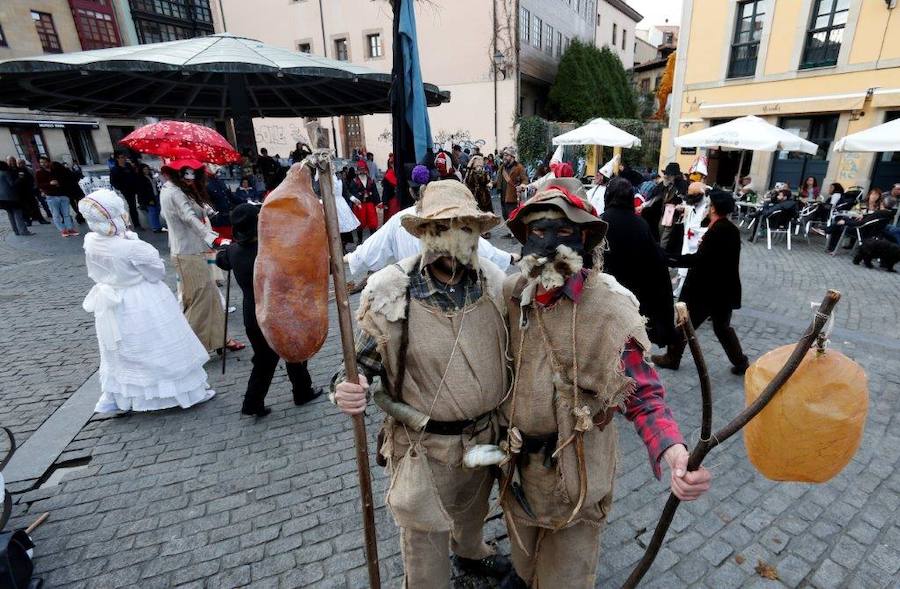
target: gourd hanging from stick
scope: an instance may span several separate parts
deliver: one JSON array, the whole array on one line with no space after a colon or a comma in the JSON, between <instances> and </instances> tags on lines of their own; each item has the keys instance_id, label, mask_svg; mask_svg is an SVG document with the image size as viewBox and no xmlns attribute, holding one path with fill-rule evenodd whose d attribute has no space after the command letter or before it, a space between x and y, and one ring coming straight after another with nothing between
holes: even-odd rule
<instances>
[{"instance_id":1,"label":"gourd hanging from stick","mask_svg":"<svg viewBox=\"0 0 900 589\"><path fill-rule=\"evenodd\" d=\"M806 333L792 349L784 364L763 389L742 411L724 427L713 434L712 429L712 389L706 365L685 304L681 303L676 304L677 322L684 330L699 375L702 401L702 411L700 440L690 453L688 471L697 471L710 450L725 441L743 428L762 412L777 394L790 394L782 389L799 367L815 342L819 351L825 350L826 336L822 333L840 297L840 293L829 289ZM664 540L680 502L674 494L670 494L644 555L623 585L623 589L632 589L637 586L652 564ZM823 380L819 384L820 390L831 385L828 381ZM801 423L801 428L808 432L809 426Z\"/></svg>"}]
</instances>

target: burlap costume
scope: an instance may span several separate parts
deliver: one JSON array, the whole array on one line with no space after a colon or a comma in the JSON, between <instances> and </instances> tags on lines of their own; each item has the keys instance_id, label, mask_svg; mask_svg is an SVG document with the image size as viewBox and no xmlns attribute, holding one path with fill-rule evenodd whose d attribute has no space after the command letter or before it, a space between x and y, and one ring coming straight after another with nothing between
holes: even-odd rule
<instances>
[{"instance_id":1,"label":"burlap costume","mask_svg":"<svg viewBox=\"0 0 900 589\"><path fill-rule=\"evenodd\" d=\"M465 450L473 445L490 443L497 438L496 425L490 414L498 407L507 389L506 359L507 339L504 318L502 287L505 274L488 260L478 259L482 297L454 313L445 313L414 298L409 299L408 343L402 391L393 391L401 364L400 343L407 305L406 299L410 273L420 271L420 258L416 255L373 274L361 296L358 316L360 329L376 340L392 397L439 421L457 421L482 417L477 425L462 435L442 435L416 432L388 417L384 424L385 434L381 452L388 460L391 482L386 501L401 529L401 542L407 587L450 587L449 547L462 558L481 559L493 553L482 539L482 525L488 510L493 477L488 467L468 469L462 465Z\"/></svg>"},{"instance_id":2,"label":"burlap costume","mask_svg":"<svg viewBox=\"0 0 900 589\"><path fill-rule=\"evenodd\" d=\"M509 276L503 288L509 316L511 353L516 370L513 392L501 408L501 423L528 438L555 438L555 459L548 454L522 452L512 455L512 462L504 467L503 493L503 506L509 528L512 557L517 573L534 588L557 587L575 588L593 587L599 555L601 531L611 504L616 461L617 432L611 415L633 391L634 382L624 374L620 358L627 342L633 338L645 351L650 347L635 297L608 275L594 270L587 278L578 304L563 296L549 309L531 303L524 276ZM517 480L522 492L533 515L529 515L510 487Z\"/></svg>"}]
</instances>

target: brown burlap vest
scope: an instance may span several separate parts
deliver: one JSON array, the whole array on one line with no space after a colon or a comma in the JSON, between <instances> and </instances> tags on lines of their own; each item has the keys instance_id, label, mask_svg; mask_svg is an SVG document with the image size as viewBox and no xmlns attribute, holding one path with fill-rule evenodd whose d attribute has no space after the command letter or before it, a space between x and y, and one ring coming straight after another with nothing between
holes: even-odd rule
<instances>
[{"instance_id":1,"label":"brown burlap vest","mask_svg":"<svg viewBox=\"0 0 900 589\"><path fill-rule=\"evenodd\" d=\"M582 521L598 524L604 519L610 503L616 463L617 433L613 422L601 428L588 421L602 422L605 411L623 405L635 383L622 372L621 353L631 337L646 351L650 347L636 298L607 274L592 272L587 279L578 305L564 297L548 310L532 304L524 308L525 321L523 326L520 299L525 282L521 275L507 277L504 288L510 327L510 350L517 372L513 393L501 407L502 423L529 436L541 436L557 432L558 448L568 442L548 469L539 458L529 460L519 471L523 492L535 517L529 516L510 492L504 494L504 508L514 519L526 525L556 528ZM585 482L583 483L574 440L576 430L582 430ZM575 514L576 503L583 494L583 503ZM576 365L578 389L575 393Z\"/></svg>"},{"instance_id":2,"label":"brown burlap vest","mask_svg":"<svg viewBox=\"0 0 900 589\"><path fill-rule=\"evenodd\" d=\"M502 287L505 274L489 261L480 258L482 297L472 304L456 312L446 313L414 298L409 303L408 345L405 359L400 359L400 343L405 313L405 298L409 272L418 267L419 257L412 257L386 268L371 276L361 299L358 317L360 329L376 339L389 384L387 391L394 391L401 360L407 365L402 390L395 397L437 421L456 421L476 418L497 409L507 389L506 351L507 338L502 305ZM422 434L407 430L389 418L385 421L386 437L381 453L390 460L404 455L409 445L420 437L430 459L453 466L460 466L466 448L473 444L491 442L494 428L482 431L477 437Z\"/></svg>"}]
</instances>

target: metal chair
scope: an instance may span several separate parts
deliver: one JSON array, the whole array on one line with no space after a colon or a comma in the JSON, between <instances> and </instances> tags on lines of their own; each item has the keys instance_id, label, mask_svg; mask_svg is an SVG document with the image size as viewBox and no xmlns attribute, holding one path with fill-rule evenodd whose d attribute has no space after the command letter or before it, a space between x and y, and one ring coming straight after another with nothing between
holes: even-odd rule
<instances>
[{"instance_id":1,"label":"metal chair","mask_svg":"<svg viewBox=\"0 0 900 589\"><path fill-rule=\"evenodd\" d=\"M795 218L792 211L777 211L767 216L765 220L766 227L767 245L768 250L772 250L772 235L786 234L787 250L792 250L791 237L795 223Z\"/></svg>"}]
</instances>

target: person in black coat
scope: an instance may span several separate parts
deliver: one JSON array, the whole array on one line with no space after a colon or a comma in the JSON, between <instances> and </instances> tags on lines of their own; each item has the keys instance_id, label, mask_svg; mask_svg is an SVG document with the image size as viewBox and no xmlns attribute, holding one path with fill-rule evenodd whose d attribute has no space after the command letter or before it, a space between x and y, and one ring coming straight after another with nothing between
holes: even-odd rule
<instances>
[{"instance_id":1,"label":"person in black coat","mask_svg":"<svg viewBox=\"0 0 900 589\"><path fill-rule=\"evenodd\" d=\"M741 240L739 230L728 218L735 206L731 193L719 190L711 192L710 223L696 253L669 257L669 265L689 268L682 290L680 300L686 303L694 328L699 327L707 318L712 320L714 333L726 352L734 374L743 374L748 366L748 359L731 324L732 311L741 307L741 285L739 271ZM677 370L686 345L684 337L669 345L666 355L652 356L652 360L658 367Z\"/></svg>"},{"instance_id":2,"label":"person in black coat","mask_svg":"<svg viewBox=\"0 0 900 589\"><path fill-rule=\"evenodd\" d=\"M682 250L683 230L683 215L680 211L676 210L669 225L663 225L667 205L676 206L683 203L683 197L687 192L688 187L677 162L672 162L667 165L662 174L663 180L654 187L647 202L642 209L641 215L649 225L651 233L654 238L667 253L676 254Z\"/></svg>"},{"instance_id":3,"label":"person in black coat","mask_svg":"<svg viewBox=\"0 0 900 589\"><path fill-rule=\"evenodd\" d=\"M253 350L252 367L241 411L245 415L266 416L271 412L264 401L280 358L268 344L260 328L256 317L254 289L254 267L258 251L257 232L259 206L246 203L235 207L231 213L234 242L217 252L216 263L224 271L232 271L236 281L243 293L243 316L245 328ZM287 373L292 385L294 403L299 406L309 402L321 395L321 390L315 390L305 362L286 364Z\"/></svg>"},{"instance_id":4,"label":"person in black coat","mask_svg":"<svg viewBox=\"0 0 900 589\"><path fill-rule=\"evenodd\" d=\"M605 194L605 211L600 217L609 224L606 236L608 251L604 252L603 271L615 277L617 281L636 296L640 305L640 313L648 319L647 330L650 341L660 346L665 346L675 340L674 311L671 283L665 257L654 239L648 224L634 209L634 190L632 184L624 178L618 177L610 181Z\"/></svg>"}]
</instances>

